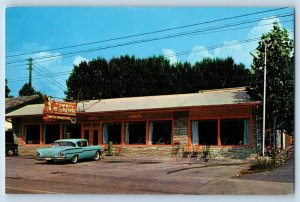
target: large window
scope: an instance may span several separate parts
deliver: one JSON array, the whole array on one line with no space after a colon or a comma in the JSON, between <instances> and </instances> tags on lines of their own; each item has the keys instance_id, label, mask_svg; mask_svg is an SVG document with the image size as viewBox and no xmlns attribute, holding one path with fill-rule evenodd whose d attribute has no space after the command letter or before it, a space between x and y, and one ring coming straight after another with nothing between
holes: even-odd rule
<instances>
[{"instance_id":1,"label":"large window","mask_svg":"<svg viewBox=\"0 0 300 202\"><path fill-rule=\"evenodd\" d=\"M125 140L126 144L145 144L146 130L146 122L136 122L132 123L126 123L126 129Z\"/></svg>"},{"instance_id":2,"label":"large window","mask_svg":"<svg viewBox=\"0 0 300 202\"><path fill-rule=\"evenodd\" d=\"M243 145L245 146L250 144L250 119L220 119L220 131L218 131L218 120L199 120L191 121L191 140L192 144L209 145L218 145L218 134L220 134L221 145Z\"/></svg>"},{"instance_id":3,"label":"large window","mask_svg":"<svg viewBox=\"0 0 300 202\"><path fill-rule=\"evenodd\" d=\"M221 127L220 131L221 141L222 145L249 145L250 141L250 123L249 119L225 119L220 121L222 122L220 123Z\"/></svg>"},{"instance_id":4,"label":"large window","mask_svg":"<svg viewBox=\"0 0 300 202\"><path fill-rule=\"evenodd\" d=\"M25 125L24 130L24 139L26 144L40 144L40 125Z\"/></svg>"},{"instance_id":5,"label":"large window","mask_svg":"<svg viewBox=\"0 0 300 202\"><path fill-rule=\"evenodd\" d=\"M121 123L104 123L103 126L103 132L102 130L103 136L103 144L109 144L107 143L112 142L112 144L121 144Z\"/></svg>"},{"instance_id":6,"label":"large window","mask_svg":"<svg viewBox=\"0 0 300 202\"><path fill-rule=\"evenodd\" d=\"M218 134L218 121L216 120L203 120L199 121L192 121L191 124L191 132L192 136L191 136L193 145L194 144L209 145L216 145L218 144L217 140Z\"/></svg>"},{"instance_id":7,"label":"large window","mask_svg":"<svg viewBox=\"0 0 300 202\"><path fill-rule=\"evenodd\" d=\"M152 144L171 144L172 125L172 121L162 121L158 122L150 122L149 129L149 139Z\"/></svg>"},{"instance_id":8,"label":"large window","mask_svg":"<svg viewBox=\"0 0 300 202\"><path fill-rule=\"evenodd\" d=\"M56 140L60 139L60 125L56 124L50 124L46 125L43 125L43 143L46 144L50 144L54 142Z\"/></svg>"}]
</instances>

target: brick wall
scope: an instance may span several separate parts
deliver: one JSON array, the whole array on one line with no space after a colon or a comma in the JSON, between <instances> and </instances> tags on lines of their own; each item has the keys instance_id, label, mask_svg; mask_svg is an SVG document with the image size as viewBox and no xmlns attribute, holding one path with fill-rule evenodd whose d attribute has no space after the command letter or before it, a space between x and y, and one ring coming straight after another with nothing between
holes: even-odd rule
<instances>
[{"instance_id":1,"label":"brick wall","mask_svg":"<svg viewBox=\"0 0 300 202\"><path fill-rule=\"evenodd\" d=\"M174 135L173 140L180 140L180 146L182 147L188 143L188 119L189 113L187 112L174 112Z\"/></svg>"}]
</instances>

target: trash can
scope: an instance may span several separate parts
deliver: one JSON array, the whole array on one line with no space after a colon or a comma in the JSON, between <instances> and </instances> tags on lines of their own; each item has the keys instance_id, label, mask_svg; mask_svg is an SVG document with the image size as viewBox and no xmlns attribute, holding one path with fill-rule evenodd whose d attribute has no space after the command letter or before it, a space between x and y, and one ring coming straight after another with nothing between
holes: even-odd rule
<instances>
[{"instance_id":1,"label":"trash can","mask_svg":"<svg viewBox=\"0 0 300 202\"><path fill-rule=\"evenodd\" d=\"M113 150L112 143L113 142L109 141L108 150L108 156L112 156L113 154Z\"/></svg>"}]
</instances>

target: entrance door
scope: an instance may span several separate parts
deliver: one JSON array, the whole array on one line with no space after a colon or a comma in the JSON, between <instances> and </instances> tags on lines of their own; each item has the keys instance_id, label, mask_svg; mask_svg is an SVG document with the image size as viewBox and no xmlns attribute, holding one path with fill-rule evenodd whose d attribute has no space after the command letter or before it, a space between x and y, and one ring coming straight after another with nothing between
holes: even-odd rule
<instances>
[{"instance_id":1,"label":"entrance door","mask_svg":"<svg viewBox=\"0 0 300 202\"><path fill-rule=\"evenodd\" d=\"M94 129L93 132L93 145L98 145L98 129Z\"/></svg>"},{"instance_id":2,"label":"entrance door","mask_svg":"<svg viewBox=\"0 0 300 202\"><path fill-rule=\"evenodd\" d=\"M89 129L85 129L84 132L84 139L88 140L88 142L90 142L89 139L89 135L90 137L89 133L90 135Z\"/></svg>"}]
</instances>

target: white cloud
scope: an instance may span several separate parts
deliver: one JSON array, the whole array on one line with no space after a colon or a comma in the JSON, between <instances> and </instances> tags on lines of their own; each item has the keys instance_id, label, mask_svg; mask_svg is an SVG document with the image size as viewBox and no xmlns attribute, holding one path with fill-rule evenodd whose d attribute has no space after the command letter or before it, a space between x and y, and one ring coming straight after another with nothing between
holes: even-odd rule
<instances>
[{"instance_id":1,"label":"white cloud","mask_svg":"<svg viewBox=\"0 0 300 202\"><path fill-rule=\"evenodd\" d=\"M61 63L62 57L60 53L43 52L39 52L32 55L33 60L33 64L35 64L36 63L41 65L47 67L59 64Z\"/></svg>"},{"instance_id":2,"label":"white cloud","mask_svg":"<svg viewBox=\"0 0 300 202\"><path fill-rule=\"evenodd\" d=\"M171 64L173 64L177 63L177 59L175 51L171 49L164 49L166 48L162 49L163 55L169 59Z\"/></svg>"},{"instance_id":3,"label":"white cloud","mask_svg":"<svg viewBox=\"0 0 300 202\"><path fill-rule=\"evenodd\" d=\"M203 46L195 46L192 50L188 57L188 61L193 64L194 64L198 61L202 60L204 58L210 57L210 58L214 56L209 53L207 48Z\"/></svg>"},{"instance_id":4,"label":"white cloud","mask_svg":"<svg viewBox=\"0 0 300 202\"><path fill-rule=\"evenodd\" d=\"M87 62L90 60L81 56L77 56L73 61L73 64L78 66L81 62L86 61Z\"/></svg>"},{"instance_id":5,"label":"white cloud","mask_svg":"<svg viewBox=\"0 0 300 202\"><path fill-rule=\"evenodd\" d=\"M268 18L261 18L263 19L259 21L257 26L253 27L249 33L248 34L248 38L254 38L261 37L263 33L264 34L268 32L273 28L273 24L274 22L278 22L280 27L282 27L280 21L280 19L275 17L272 17Z\"/></svg>"}]
</instances>

